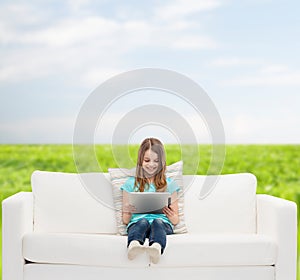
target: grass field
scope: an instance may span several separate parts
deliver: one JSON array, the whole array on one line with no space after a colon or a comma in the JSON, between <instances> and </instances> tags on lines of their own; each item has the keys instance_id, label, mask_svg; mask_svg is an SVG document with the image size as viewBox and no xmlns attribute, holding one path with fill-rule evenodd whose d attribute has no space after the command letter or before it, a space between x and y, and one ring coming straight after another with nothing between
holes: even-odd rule
<instances>
[{"instance_id":1,"label":"grass field","mask_svg":"<svg viewBox=\"0 0 300 280\"><path fill-rule=\"evenodd\" d=\"M256 175L258 182L257 193L266 193L294 201L299 205L300 201L300 145L226 145L226 155L222 171L222 174L243 172L250 172ZM67 172L77 172L78 166L74 162L72 145L0 145L0 202L7 197L20 191L30 191L30 176L34 170L41 170ZM191 167L188 163L195 161L195 158L200 158L199 168L197 168L197 174L206 174L209 169L212 152L212 147L209 145L199 145L199 155L195 154L195 150L188 146L184 146L183 150L177 145L166 145L167 161L167 165L182 159L184 160L184 174L191 174ZM107 172L108 167L133 167L132 164L136 159L138 146L130 146L128 151L127 146L119 146L115 148L113 153L110 145L98 145L95 149L98 161L101 165L101 170ZM99 167L90 165L89 158L83 158L80 164L80 171L92 172L99 171ZM122 161L122 154L129 155L133 162ZM116 155L117 155L118 161L116 162ZM2 224L2 214L1 216L1 226Z\"/></svg>"}]
</instances>

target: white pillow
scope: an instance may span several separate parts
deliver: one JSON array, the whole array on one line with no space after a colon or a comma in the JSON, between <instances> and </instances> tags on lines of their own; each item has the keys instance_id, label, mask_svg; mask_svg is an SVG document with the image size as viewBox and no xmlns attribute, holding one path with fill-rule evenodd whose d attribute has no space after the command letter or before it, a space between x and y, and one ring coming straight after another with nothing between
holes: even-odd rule
<instances>
[{"instance_id":1,"label":"white pillow","mask_svg":"<svg viewBox=\"0 0 300 280\"><path fill-rule=\"evenodd\" d=\"M34 198L34 231L39 232L53 232L92 233L101 233L116 234L116 227L115 214L113 209L113 203L111 185L108 173L83 173L79 174L75 173L50 172L44 171L34 171L31 178L32 189ZM94 198L87 190L85 185L87 183L98 187L101 194L101 203Z\"/></svg>"},{"instance_id":2,"label":"white pillow","mask_svg":"<svg viewBox=\"0 0 300 280\"><path fill-rule=\"evenodd\" d=\"M126 226L122 220L122 192L120 188L127 180L131 176L135 176L135 168L130 169L120 168L109 168L108 171L110 175L111 181L113 188L113 200L115 209L117 225L117 230L119 234L123 235L127 235ZM182 171L183 167L183 163L184 162L180 161L168 166L167 165L166 173L166 177L170 178L176 182L180 189L178 193L179 220L179 222L174 228L174 233L186 233L187 230L184 219L184 212L183 210L184 206L183 183Z\"/></svg>"}]
</instances>

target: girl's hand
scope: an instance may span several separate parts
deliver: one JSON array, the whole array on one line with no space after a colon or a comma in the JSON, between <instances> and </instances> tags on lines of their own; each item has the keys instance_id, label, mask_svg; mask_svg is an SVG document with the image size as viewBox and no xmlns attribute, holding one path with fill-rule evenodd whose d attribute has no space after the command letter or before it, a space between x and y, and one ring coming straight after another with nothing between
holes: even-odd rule
<instances>
[{"instance_id":1,"label":"girl's hand","mask_svg":"<svg viewBox=\"0 0 300 280\"><path fill-rule=\"evenodd\" d=\"M167 217L173 225L174 225L178 224L179 220L179 218L177 212L172 205L168 206L167 206L163 208L163 212Z\"/></svg>"},{"instance_id":2,"label":"girl's hand","mask_svg":"<svg viewBox=\"0 0 300 280\"><path fill-rule=\"evenodd\" d=\"M127 191L123 190L122 194L123 196L122 205L123 203L122 212L122 220L124 224L128 224L130 221L132 216L132 212L135 210L133 206L129 204L128 195Z\"/></svg>"},{"instance_id":3,"label":"girl's hand","mask_svg":"<svg viewBox=\"0 0 300 280\"><path fill-rule=\"evenodd\" d=\"M127 203L127 204L124 205L122 211L122 219L124 224L128 224L130 221L132 216L132 212L136 209L135 208L134 206Z\"/></svg>"},{"instance_id":4,"label":"girl's hand","mask_svg":"<svg viewBox=\"0 0 300 280\"><path fill-rule=\"evenodd\" d=\"M123 213L130 214L136 210L136 209L133 205L126 203L127 204L123 205Z\"/></svg>"}]
</instances>

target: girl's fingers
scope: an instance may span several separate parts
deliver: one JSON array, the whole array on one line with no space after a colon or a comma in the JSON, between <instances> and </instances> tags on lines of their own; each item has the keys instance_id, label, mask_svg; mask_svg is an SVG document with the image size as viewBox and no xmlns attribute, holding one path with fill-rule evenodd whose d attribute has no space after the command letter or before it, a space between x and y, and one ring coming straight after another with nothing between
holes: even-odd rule
<instances>
[{"instance_id":1,"label":"girl's fingers","mask_svg":"<svg viewBox=\"0 0 300 280\"><path fill-rule=\"evenodd\" d=\"M173 208L165 207L163 212L165 212L163 213L169 216L170 216L174 215L174 211L171 209Z\"/></svg>"},{"instance_id":2,"label":"girl's fingers","mask_svg":"<svg viewBox=\"0 0 300 280\"><path fill-rule=\"evenodd\" d=\"M124 212L128 212L131 213L137 209L132 205L128 204L126 205L124 205L123 210Z\"/></svg>"}]
</instances>

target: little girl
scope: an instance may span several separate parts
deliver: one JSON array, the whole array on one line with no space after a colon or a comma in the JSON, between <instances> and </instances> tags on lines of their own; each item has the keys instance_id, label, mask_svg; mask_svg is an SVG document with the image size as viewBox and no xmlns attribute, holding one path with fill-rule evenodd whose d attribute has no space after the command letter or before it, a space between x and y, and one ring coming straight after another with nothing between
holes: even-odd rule
<instances>
[{"instance_id":1,"label":"little girl","mask_svg":"<svg viewBox=\"0 0 300 280\"><path fill-rule=\"evenodd\" d=\"M163 254L166 244L166 235L173 234L173 228L179 221L178 213L177 192L180 190L177 184L165 175L166 167L166 159L163 145L157 138L146 138L141 144L138 153L138 159L135 177L130 177L121 188L123 192L123 212L122 216L123 222L127 225L128 241L127 245L128 251L128 257L131 261L139 254L146 250L150 256L151 263L158 263L161 254ZM163 214L135 214L131 213L132 209L128 202L128 192L170 192L172 204L163 208ZM149 247L143 246L147 237L149 240Z\"/></svg>"}]
</instances>

